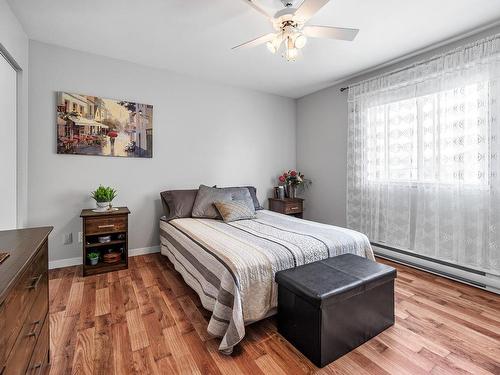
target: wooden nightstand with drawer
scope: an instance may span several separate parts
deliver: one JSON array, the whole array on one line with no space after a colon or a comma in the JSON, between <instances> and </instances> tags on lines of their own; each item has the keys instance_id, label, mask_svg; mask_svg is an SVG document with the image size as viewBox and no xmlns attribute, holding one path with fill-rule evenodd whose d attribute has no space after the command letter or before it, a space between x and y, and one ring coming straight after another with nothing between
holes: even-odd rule
<instances>
[{"instance_id":1,"label":"wooden nightstand with drawer","mask_svg":"<svg viewBox=\"0 0 500 375\"><path fill-rule=\"evenodd\" d=\"M304 199L298 198L284 198L286 199L269 198L269 210L287 215L291 215L299 218L303 218L303 203Z\"/></svg>"},{"instance_id":2,"label":"wooden nightstand with drawer","mask_svg":"<svg viewBox=\"0 0 500 375\"><path fill-rule=\"evenodd\" d=\"M127 207L119 207L116 211L95 212L91 209L86 209L82 210L81 215L83 222L83 276L91 275L124 269L128 269L128 215L131 213ZM99 253L99 262L95 265L91 265L87 256L90 253ZM121 256L112 262L107 262L103 255L110 254L117 254L121 252ZM105 242L103 237L107 237Z\"/></svg>"}]
</instances>

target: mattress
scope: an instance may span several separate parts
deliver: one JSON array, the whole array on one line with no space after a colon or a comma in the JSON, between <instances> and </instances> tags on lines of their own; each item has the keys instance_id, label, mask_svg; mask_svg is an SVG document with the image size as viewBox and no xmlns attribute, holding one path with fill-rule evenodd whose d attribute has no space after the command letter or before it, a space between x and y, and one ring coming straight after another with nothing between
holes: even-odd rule
<instances>
[{"instance_id":1,"label":"mattress","mask_svg":"<svg viewBox=\"0 0 500 375\"><path fill-rule=\"evenodd\" d=\"M230 354L234 346L245 337L245 324L265 318L276 310L277 302L277 285L274 281L275 272L346 253L350 253L374 260L373 252L367 237L359 232L347 229L300 219L265 210L259 210L256 219L225 223L219 220L190 218L176 219L168 222L160 220L161 253L166 255L189 286L197 292L204 307L212 312L208 327L208 333L221 338L219 350L226 354Z\"/></svg>"}]
</instances>

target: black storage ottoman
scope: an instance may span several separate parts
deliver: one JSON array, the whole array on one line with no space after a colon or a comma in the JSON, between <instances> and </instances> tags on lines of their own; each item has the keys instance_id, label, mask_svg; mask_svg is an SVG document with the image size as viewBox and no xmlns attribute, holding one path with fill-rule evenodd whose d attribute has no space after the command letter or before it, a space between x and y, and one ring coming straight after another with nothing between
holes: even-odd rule
<instances>
[{"instance_id":1,"label":"black storage ottoman","mask_svg":"<svg viewBox=\"0 0 500 375\"><path fill-rule=\"evenodd\" d=\"M278 284L278 331L318 367L323 367L367 341L394 324L394 280L397 272L394 268L351 254L344 254L339 256L278 272L275 279Z\"/></svg>"}]
</instances>

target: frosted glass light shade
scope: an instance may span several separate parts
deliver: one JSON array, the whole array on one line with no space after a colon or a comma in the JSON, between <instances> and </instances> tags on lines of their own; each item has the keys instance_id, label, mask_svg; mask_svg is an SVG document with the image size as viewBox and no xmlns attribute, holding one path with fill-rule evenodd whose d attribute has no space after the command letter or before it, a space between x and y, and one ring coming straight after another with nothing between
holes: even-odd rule
<instances>
[{"instance_id":1,"label":"frosted glass light shade","mask_svg":"<svg viewBox=\"0 0 500 375\"><path fill-rule=\"evenodd\" d=\"M299 34L295 39L295 40L294 44L295 48L300 49L304 48L307 42L307 38L305 35L301 34Z\"/></svg>"},{"instance_id":2,"label":"frosted glass light shade","mask_svg":"<svg viewBox=\"0 0 500 375\"><path fill-rule=\"evenodd\" d=\"M270 41L266 43L266 46L269 51L274 54L275 54L277 50L273 42Z\"/></svg>"}]
</instances>

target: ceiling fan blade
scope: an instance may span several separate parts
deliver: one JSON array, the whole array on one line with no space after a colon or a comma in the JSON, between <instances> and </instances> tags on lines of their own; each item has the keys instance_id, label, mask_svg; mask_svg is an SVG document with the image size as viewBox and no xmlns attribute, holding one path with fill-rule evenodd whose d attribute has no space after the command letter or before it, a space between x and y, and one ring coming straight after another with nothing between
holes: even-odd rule
<instances>
[{"instance_id":1,"label":"ceiling fan blade","mask_svg":"<svg viewBox=\"0 0 500 375\"><path fill-rule=\"evenodd\" d=\"M254 0L241 0L244 2L266 17L268 18L272 18L273 17L262 8L258 5L256 4Z\"/></svg>"},{"instance_id":2,"label":"ceiling fan blade","mask_svg":"<svg viewBox=\"0 0 500 375\"><path fill-rule=\"evenodd\" d=\"M349 41L353 41L357 35L360 29L344 28L324 26L305 26L302 31L305 35L310 37L317 38L327 38L341 40Z\"/></svg>"},{"instance_id":3,"label":"ceiling fan blade","mask_svg":"<svg viewBox=\"0 0 500 375\"><path fill-rule=\"evenodd\" d=\"M331 0L305 0L297 10L294 15L294 18L301 20L302 22L306 22L318 12L321 8L327 4Z\"/></svg>"},{"instance_id":4,"label":"ceiling fan blade","mask_svg":"<svg viewBox=\"0 0 500 375\"><path fill-rule=\"evenodd\" d=\"M265 43L274 39L275 35L274 33L271 33L267 34L257 38L241 44L231 48L232 50L240 48L251 48Z\"/></svg>"}]
</instances>

